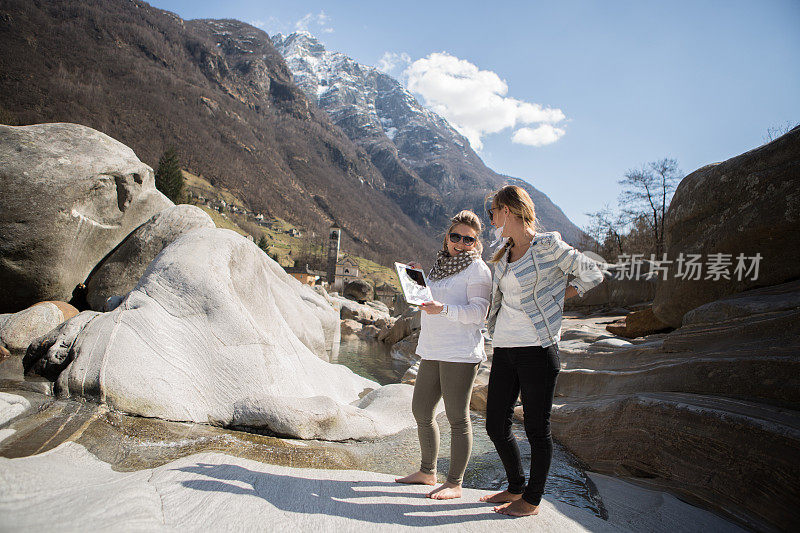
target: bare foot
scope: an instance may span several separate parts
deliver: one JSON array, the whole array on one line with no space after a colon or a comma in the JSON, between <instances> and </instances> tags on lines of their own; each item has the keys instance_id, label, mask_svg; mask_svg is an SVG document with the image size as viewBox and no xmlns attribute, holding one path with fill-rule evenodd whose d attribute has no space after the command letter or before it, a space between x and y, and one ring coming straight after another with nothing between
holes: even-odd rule
<instances>
[{"instance_id":1,"label":"bare foot","mask_svg":"<svg viewBox=\"0 0 800 533\"><path fill-rule=\"evenodd\" d=\"M461 485L448 482L446 482L434 490L428 493L427 497L434 499L441 500L459 498L462 496L462 489Z\"/></svg>"},{"instance_id":2,"label":"bare foot","mask_svg":"<svg viewBox=\"0 0 800 533\"><path fill-rule=\"evenodd\" d=\"M480 497L480 501L488 503L506 503L510 502L515 501L521 498L522 494L517 494L511 493L506 490L492 495L485 495Z\"/></svg>"},{"instance_id":3,"label":"bare foot","mask_svg":"<svg viewBox=\"0 0 800 533\"><path fill-rule=\"evenodd\" d=\"M436 485L436 473L429 474L418 471L410 475L402 478L396 478L394 482L400 483L411 484Z\"/></svg>"},{"instance_id":4,"label":"bare foot","mask_svg":"<svg viewBox=\"0 0 800 533\"><path fill-rule=\"evenodd\" d=\"M535 515L539 513L539 505L533 505L520 498L520 499L497 506L493 508L494 511L501 514L518 517Z\"/></svg>"}]
</instances>

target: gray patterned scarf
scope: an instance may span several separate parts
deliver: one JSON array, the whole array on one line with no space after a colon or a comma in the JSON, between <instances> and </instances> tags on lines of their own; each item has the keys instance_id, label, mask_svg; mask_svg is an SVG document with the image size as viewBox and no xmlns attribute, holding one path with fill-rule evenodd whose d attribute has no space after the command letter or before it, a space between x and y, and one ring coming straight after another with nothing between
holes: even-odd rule
<instances>
[{"instance_id":1,"label":"gray patterned scarf","mask_svg":"<svg viewBox=\"0 0 800 533\"><path fill-rule=\"evenodd\" d=\"M473 250L462 252L454 256L450 256L449 253L443 250L439 250L435 263L429 274L428 278L433 281L439 280L457 273L465 269L473 262L480 258L480 252Z\"/></svg>"}]
</instances>

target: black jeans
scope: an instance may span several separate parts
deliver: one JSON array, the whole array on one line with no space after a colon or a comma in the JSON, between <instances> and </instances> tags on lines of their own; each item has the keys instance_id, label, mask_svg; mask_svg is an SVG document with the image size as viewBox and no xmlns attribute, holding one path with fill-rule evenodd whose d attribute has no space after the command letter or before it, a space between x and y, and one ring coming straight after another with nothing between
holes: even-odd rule
<instances>
[{"instance_id":1,"label":"black jeans","mask_svg":"<svg viewBox=\"0 0 800 533\"><path fill-rule=\"evenodd\" d=\"M555 386L560 366L557 343L547 347L533 346L507 348L497 347L494 351L487 396L486 428L488 435L494 444L504 466L509 484L508 492L521 495L525 501L533 505L540 503L553 454L553 446L550 428L550 417ZM513 408L521 391L525 431L531 447L531 461L529 484L525 487L525 476L517 443L511 432Z\"/></svg>"}]
</instances>

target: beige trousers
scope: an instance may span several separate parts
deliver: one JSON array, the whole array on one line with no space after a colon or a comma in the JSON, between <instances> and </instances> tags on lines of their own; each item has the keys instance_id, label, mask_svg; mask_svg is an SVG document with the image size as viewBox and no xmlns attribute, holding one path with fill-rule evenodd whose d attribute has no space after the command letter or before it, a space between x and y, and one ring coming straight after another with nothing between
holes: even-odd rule
<instances>
[{"instance_id":1,"label":"beige trousers","mask_svg":"<svg viewBox=\"0 0 800 533\"><path fill-rule=\"evenodd\" d=\"M447 478L450 483L461 484L465 470L471 454L472 442L472 428L469 412L469 407L473 384L480 363L447 362L423 359L420 363L413 394L412 411L417 423L421 450L421 471L427 473L435 473L440 441L438 425L434 418L435 409L440 399L444 398L445 410L451 429L450 465Z\"/></svg>"}]
</instances>

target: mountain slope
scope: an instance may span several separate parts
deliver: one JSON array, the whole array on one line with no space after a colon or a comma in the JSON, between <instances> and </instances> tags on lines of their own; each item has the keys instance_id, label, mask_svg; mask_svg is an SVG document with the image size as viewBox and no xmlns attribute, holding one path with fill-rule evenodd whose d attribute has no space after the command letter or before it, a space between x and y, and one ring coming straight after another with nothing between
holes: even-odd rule
<instances>
[{"instance_id":1,"label":"mountain slope","mask_svg":"<svg viewBox=\"0 0 800 533\"><path fill-rule=\"evenodd\" d=\"M436 227L445 224L443 218L459 208L470 208L482 214L485 196L505 183L511 183L525 187L534 201L541 224L546 228L558 230L568 242L579 243L582 233L547 196L525 181L498 174L487 167L462 136L443 118L422 106L397 80L374 68L360 64L343 54L326 50L320 42L307 32L296 32L286 36L275 34L272 39L278 51L283 54L297 84L310 100L326 111L347 136L368 153L386 181L386 189L408 215Z\"/></svg>"},{"instance_id":2,"label":"mountain slope","mask_svg":"<svg viewBox=\"0 0 800 533\"><path fill-rule=\"evenodd\" d=\"M130 146L142 160L154 167L166 146L176 145L185 168L237 193L252 209L320 232L334 222L343 228L344 248L386 263L390 258L423 257L438 247L437 241L406 215L385 192L385 180L368 155L351 141L293 83L289 69L264 32L239 21L184 21L175 15L134 0L53 0L46 2L5 0L0 6L0 115L13 117L20 124L47 122L76 122L96 128Z\"/></svg>"}]
</instances>

